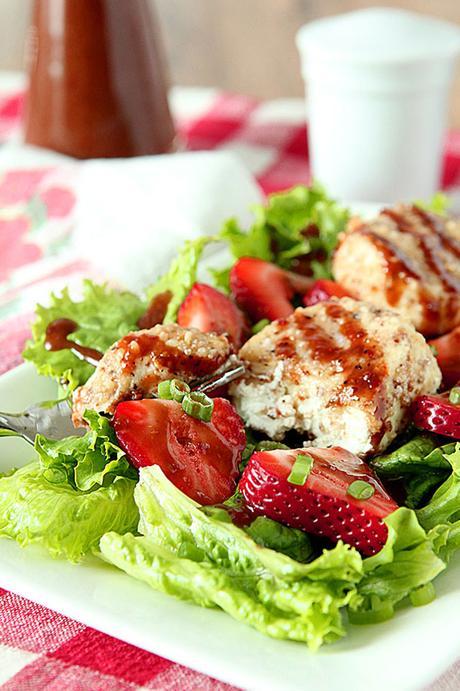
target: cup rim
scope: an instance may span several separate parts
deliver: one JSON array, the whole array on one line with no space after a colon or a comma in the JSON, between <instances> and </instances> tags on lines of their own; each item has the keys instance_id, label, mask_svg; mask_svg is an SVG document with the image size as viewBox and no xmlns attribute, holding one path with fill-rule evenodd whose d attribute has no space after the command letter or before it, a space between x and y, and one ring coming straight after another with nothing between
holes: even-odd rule
<instances>
[{"instance_id":1,"label":"cup rim","mask_svg":"<svg viewBox=\"0 0 460 691\"><path fill-rule=\"evenodd\" d=\"M390 8L367 8L351 12L316 19L301 26L296 33L296 44L302 61L309 60L321 61L325 63L341 63L373 66L378 65L386 65L390 66L419 63L434 60L453 60L460 55L460 28L450 22L419 13L409 12L399 8ZM433 30L437 29L439 36L439 41L433 42L428 46L421 46L414 43L399 48L389 47L378 50L364 48L360 50L355 47L351 48L349 43L340 45L328 45L324 40L324 33L333 23L339 21L343 18L357 18L372 17L376 18L386 16L396 19L412 20L416 24L427 27L430 23Z\"/></svg>"}]
</instances>

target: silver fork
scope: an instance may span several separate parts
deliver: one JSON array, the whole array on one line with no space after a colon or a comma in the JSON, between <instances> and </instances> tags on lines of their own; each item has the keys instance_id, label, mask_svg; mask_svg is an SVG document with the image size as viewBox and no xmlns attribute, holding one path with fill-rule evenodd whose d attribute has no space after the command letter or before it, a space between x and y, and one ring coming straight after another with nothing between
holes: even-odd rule
<instances>
[{"instance_id":1,"label":"silver fork","mask_svg":"<svg viewBox=\"0 0 460 691\"><path fill-rule=\"evenodd\" d=\"M20 436L33 445L37 433L52 439L57 440L70 436L82 436L86 430L79 428L74 428L71 418L71 406L69 400L65 399L54 403L45 401L31 406L21 413L15 414L0 412L0 430L5 430Z\"/></svg>"},{"instance_id":2,"label":"silver fork","mask_svg":"<svg viewBox=\"0 0 460 691\"><path fill-rule=\"evenodd\" d=\"M75 428L72 423L71 416L71 405L68 398L57 402L44 402L32 405L21 413L15 414L0 412L0 437L3 430L22 437L29 443L33 444L37 433L54 440L59 440L69 436L82 436L87 431L83 428ZM233 358L227 368L208 378L194 382L191 388L196 391L207 393L227 384L241 376L244 372L244 365L239 361Z\"/></svg>"}]
</instances>

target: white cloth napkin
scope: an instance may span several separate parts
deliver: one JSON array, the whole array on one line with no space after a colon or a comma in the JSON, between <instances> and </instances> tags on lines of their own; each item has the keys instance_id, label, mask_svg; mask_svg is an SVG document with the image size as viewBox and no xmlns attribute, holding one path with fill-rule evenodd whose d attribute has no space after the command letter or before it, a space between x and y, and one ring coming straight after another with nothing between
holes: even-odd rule
<instances>
[{"instance_id":1,"label":"white cloth napkin","mask_svg":"<svg viewBox=\"0 0 460 691\"><path fill-rule=\"evenodd\" d=\"M78 199L74 240L79 255L89 257L105 273L136 292L166 270L171 260L184 240L218 232L223 222L230 216L237 216L244 225L250 222L250 206L261 201L261 193L251 175L232 154L223 152L205 152L169 155L112 161L96 160L81 164L76 186Z\"/></svg>"},{"instance_id":2,"label":"white cloth napkin","mask_svg":"<svg viewBox=\"0 0 460 691\"><path fill-rule=\"evenodd\" d=\"M65 246L65 251L90 262L102 279L107 278L132 290L139 291L168 269L170 261L184 241L205 234L216 234L225 220L232 216L237 217L245 227L252 218L250 207L262 200L262 194L253 177L234 154L227 152L198 152L124 159L105 159L78 161L33 147L10 144L0 148L0 171L49 167L54 168L53 177L58 183L61 177L73 189L77 200L72 222L71 246Z\"/></svg>"}]
</instances>

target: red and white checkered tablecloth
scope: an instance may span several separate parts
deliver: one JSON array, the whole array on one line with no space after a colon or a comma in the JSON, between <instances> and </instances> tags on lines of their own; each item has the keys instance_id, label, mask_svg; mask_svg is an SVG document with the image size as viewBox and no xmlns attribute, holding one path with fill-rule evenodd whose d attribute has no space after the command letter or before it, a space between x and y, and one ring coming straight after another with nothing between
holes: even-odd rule
<instances>
[{"instance_id":1,"label":"red and white checkered tablecloth","mask_svg":"<svg viewBox=\"0 0 460 691\"><path fill-rule=\"evenodd\" d=\"M123 690L144 688L174 691L231 689L231 687L184 667L119 641L6 591L0 589L0 688L10 691L68 691ZM33 304L64 283L75 284L92 271L87 264L71 254L68 241L71 235L74 198L70 183L55 170L49 167L31 170L0 170L0 374L20 363L23 345L28 336ZM176 89L172 95L172 105L181 137L188 149L226 149L237 153L253 173L266 193L308 182L310 178L303 102L291 99L263 102L244 96L200 89ZM18 79L0 75L0 142L17 139L20 129L23 92ZM460 184L460 132L451 132L447 139L442 186L448 188ZM436 684L436 691L460 688L460 668L457 667Z\"/></svg>"}]
</instances>

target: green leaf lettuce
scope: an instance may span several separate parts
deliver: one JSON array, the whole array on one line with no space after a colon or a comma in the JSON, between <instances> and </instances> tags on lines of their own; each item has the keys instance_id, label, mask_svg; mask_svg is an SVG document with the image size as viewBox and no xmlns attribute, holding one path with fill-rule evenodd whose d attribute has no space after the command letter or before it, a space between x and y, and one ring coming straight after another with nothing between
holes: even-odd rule
<instances>
[{"instance_id":1,"label":"green leaf lettuce","mask_svg":"<svg viewBox=\"0 0 460 691\"><path fill-rule=\"evenodd\" d=\"M426 529L436 529L440 530L443 526L447 526L449 530L448 538L453 542L450 548L455 549L460 545L458 542L458 533L460 522L460 441L443 447L443 457L449 463L451 470L449 477L439 486L428 503L417 511L418 518L422 526Z\"/></svg>"},{"instance_id":2,"label":"green leaf lettuce","mask_svg":"<svg viewBox=\"0 0 460 691\"><path fill-rule=\"evenodd\" d=\"M163 323L170 323L176 321L178 309L197 279L197 275L198 265L205 247L216 239L211 236L203 236L185 243L171 263L169 270L152 285L146 290L149 301L158 294L170 291L172 295Z\"/></svg>"},{"instance_id":3,"label":"green leaf lettuce","mask_svg":"<svg viewBox=\"0 0 460 691\"><path fill-rule=\"evenodd\" d=\"M77 561L86 553L98 545L100 537L107 531L116 530L122 533L136 529L139 517L134 500L134 489L137 479L137 471L131 466L122 450L117 446L115 435L107 419L93 411L87 411L85 417L91 427L83 437L73 436L57 441L38 435L35 442L38 460L0 479L0 535L14 539L24 546L31 543L41 544L54 556L62 556L72 561Z\"/></svg>"},{"instance_id":4,"label":"green leaf lettuce","mask_svg":"<svg viewBox=\"0 0 460 691\"><path fill-rule=\"evenodd\" d=\"M350 620L354 623L375 623L392 617L396 605L412 594L428 584L445 569L445 562L438 556L435 541L436 536L425 532L417 520L415 512L403 506L384 519L388 529L387 543L379 553L363 560L364 575L358 586L359 597L350 605Z\"/></svg>"},{"instance_id":5,"label":"green leaf lettuce","mask_svg":"<svg viewBox=\"0 0 460 691\"><path fill-rule=\"evenodd\" d=\"M440 191L438 191L432 196L430 200L426 201L416 201L415 204L424 210L432 212L441 215L446 215L452 203L451 199L447 195Z\"/></svg>"},{"instance_id":6,"label":"green leaf lettuce","mask_svg":"<svg viewBox=\"0 0 460 691\"><path fill-rule=\"evenodd\" d=\"M234 617L273 637L303 641L316 650L322 643L332 641L344 635L341 610L355 594L355 588L362 575L362 560L357 552L341 543L308 564L302 564L284 555L259 545L245 532L232 524L206 515L199 506L174 487L156 466L142 469L135 495L141 517L139 527L140 537L110 533L100 540L101 555L108 561L159 590L207 607L219 607Z\"/></svg>"},{"instance_id":7,"label":"green leaf lettuce","mask_svg":"<svg viewBox=\"0 0 460 691\"><path fill-rule=\"evenodd\" d=\"M444 482L450 472L450 465L445 455L453 451L455 443L444 444L433 435L420 433L401 446L386 454L375 457L371 462L372 466L382 480L402 480L406 491L406 503L411 509L422 505L428 501L437 487Z\"/></svg>"},{"instance_id":8,"label":"green leaf lettuce","mask_svg":"<svg viewBox=\"0 0 460 691\"><path fill-rule=\"evenodd\" d=\"M298 529L290 528L267 517L263 516L258 516L251 524L244 528L247 534L258 544L262 546L284 554L299 562L307 562L312 556L314 552L310 536L306 533Z\"/></svg>"},{"instance_id":9,"label":"green leaf lettuce","mask_svg":"<svg viewBox=\"0 0 460 691\"><path fill-rule=\"evenodd\" d=\"M138 520L138 512L133 497L135 481L125 477L117 477L107 486L103 486L92 492L84 493L66 484L51 484L45 478L38 462L33 462L8 476L0 478L0 536L14 539L22 546L38 544L46 548L53 557L63 557L76 563L87 553L98 545L100 537L106 532L112 530L122 533L135 530Z\"/></svg>"},{"instance_id":10,"label":"green leaf lettuce","mask_svg":"<svg viewBox=\"0 0 460 691\"><path fill-rule=\"evenodd\" d=\"M72 488L84 491L88 491L101 486L117 476L137 479L137 472L128 461L123 451L117 446L115 434L108 420L104 417L92 411L86 411L84 416L90 427L89 431L82 437L72 436L58 441L48 439L41 435L36 435L35 446L45 478L54 484L69 484Z\"/></svg>"},{"instance_id":11,"label":"green leaf lettuce","mask_svg":"<svg viewBox=\"0 0 460 691\"><path fill-rule=\"evenodd\" d=\"M267 261L271 261L286 269L295 269L295 260L299 257L309 257L314 278L331 278L331 259L340 232L344 230L349 217L349 212L327 196L323 188L316 182L310 187L298 186L287 191L270 195L266 205L255 206L255 223L246 231L241 229L235 219L230 219L223 228L219 237L227 243L232 254L236 259L246 256L256 257ZM217 285L228 288L228 270L214 272Z\"/></svg>"},{"instance_id":12,"label":"green leaf lettuce","mask_svg":"<svg viewBox=\"0 0 460 691\"><path fill-rule=\"evenodd\" d=\"M371 558L362 559L356 550L339 543L308 563L303 563L271 548L295 547L292 533L283 531L283 527L265 519L242 530L228 521L224 511L210 511L210 507L201 507L177 490L164 476L159 467L143 468L135 494L140 513L139 536L108 534L101 539L100 548L103 558L161 591L208 607L218 607L267 635L306 642L313 650L344 635L343 612L347 608L352 624L374 623L392 617L397 607L408 602L418 605L428 603L434 596L432 581L446 568L446 558L460 543L459 523L437 525L432 529L422 527L414 510L402 507L387 517L388 539L382 550Z\"/></svg>"},{"instance_id":13,"label":"green leaf lettuce","mask_svg":"<svg viewBox=\"0 0 460 691\"><path fill-rule=\"evenodd\" d=\"M117 340L129 332L138 328L136 322L146 308L145 302L131 292L113 290L104 285L98 285L86 279L83 285L82 300L71 299L68 289L64 289L60 295L52 294L49 306L36 305L36 319L32 326L32 338L26 345L23 355L24 359L33 363L39 373L66 382L71 390L86 382L94 371L94 366L77 357L70 349L53 351L47 350L45 346L46 327L57 318L70 318L78 324L78 328L69 338L79 344L104 352Z\"/></svg>"}]
</instances>

